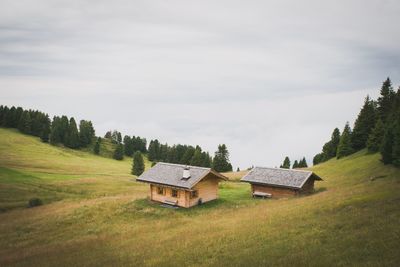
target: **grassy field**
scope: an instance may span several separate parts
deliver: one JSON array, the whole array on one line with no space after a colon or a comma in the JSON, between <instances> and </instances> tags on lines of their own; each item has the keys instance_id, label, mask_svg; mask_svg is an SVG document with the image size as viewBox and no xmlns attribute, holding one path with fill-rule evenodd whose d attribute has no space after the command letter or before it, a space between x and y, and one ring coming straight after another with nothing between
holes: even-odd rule
<instances>
[{"instance_id":1,"label":"grassy field","mask_svg":"<svg viewBox=\"0 0 400 267\"><path fill-rule=\"evenodd\" d=\"M366 155L363 151L341 160L332 160L313 168L325 180L316 184L316 194L302 197L274 200L251 200L249 186L243 183L227 182L220 184L220 199L192 209L165 209L146 200L148 186L133 181L130 173L131 160L118 161L41 143L35 138L23 135L11 130L0 129L0 207L0 266L184 266L350 266L398 266L400 241L400 170L380 164L377 155ZM26 200L35 196L44 199L45 205L33 208L26 208Z\"/></svg>"}]
</instances>

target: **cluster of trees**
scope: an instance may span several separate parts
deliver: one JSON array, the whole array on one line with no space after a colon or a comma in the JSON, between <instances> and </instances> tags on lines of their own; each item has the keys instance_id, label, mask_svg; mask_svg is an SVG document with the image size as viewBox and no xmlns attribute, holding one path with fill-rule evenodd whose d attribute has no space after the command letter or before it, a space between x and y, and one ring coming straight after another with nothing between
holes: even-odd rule
<instances>
[{"instance_id":1,"label":"cluster of trees","mask_svg":"<svg viewBox=\"0 0 400 267\"><path fill-rule=\"evenodd\" d=\"M49 115L37 110L25 110L20 107L13 107L9 108L6 106L0 106L0 126L5 127L16 128L23 133L39 137L44 142L48 142L52 144L63 144L70 148L86 147L91 143L95 133L92 123L89 121L81 120L79 126L79 131L75 121L72 117L69 119L65 116L57 117L56 115L51 122Z\"/></svg>"},{"instance_id":2,"label":"cluster of trees","mask_svg":"<svg viewBox=\"0 0 400 267\"><path fill-rule=\"evenodd\" d=\"M113 157L118 160L122 160L124 155L131 157L135 154L134 153L138 151L142 153L146 153L147 151L147 142L145 138L142 138L138 136L137 137L133 136L131 137L127 135L126 134L122 140L122 135L120 131L115 130L113 131L109 131L105 134L104 138L111 140L112 143L116 144L116 147L114 151Z\"/></svg>"},{"instance_id":3,"label":"cluster of trees","mask_svg":"<svg viewBox=\"0 0 400 267\"><path fill-rule=\"evenodd\" d=\"M95 136L95 131L91 121L81 120L79 126L79 131L75 120L72 116L69 120L67 116L63 115L62 117L54 116L51 126L49 141L52 145L58 144L62 144L70 148L75 149L83 147L86 147L91 144L93 139Z\"/></svg>"},{"instance_id":4,"label":"cluster of trees","mask_svg":"<svg viewBox=\"0 0 400 267\"><path fill-rule=\"evenodd\" d=\"M299 160L295 160L292 167L293 169L300 168L307 168L308 166L307 161L306 163L306 159L304 156L303 158L298 161Z\"/></svg>"},{"instance_id":5,"label":"cluster of trees","mask_svg":"<svg viewBox=\"0 0 400 267\"><path fill-rule=\"evenodd\" d=\"M304 168L308 167L308 165L305 157L303 157L303 158L299 160L295 160L292 167L293 169L300 168ZM286 156L283 162L280 166L280 168L290 169L291 167L291 162L288 156Z\"/></svg>"},{"instance_id":6,"label":"cluster of trees","mask_svg":"<svg viewBox=\"0 0 400 267\"><path fill-rule=\"evenodd\" d=\"M367 148L369 153L381 152L383 164L393 164L400 167L400 86L396 93L393 89L391 81L388 77L383 83L380 92L380 96L376 101L367 96L361 109L356 119L352 130L348 122L346 123L342 133L336 127L334 130L329 141L323 145L322 152L316 155L313 160L314 165L328 160L335 157L338 159L349 155L360 150Z\"/></svg>"},{"instance_id":7,"label":"cluster of trees","mask_svg":"<svg viewBox=\"0 0 400 267\"><path fill-rule=\"evenodd\" d=\"M122 140L122 133L115 130L106 132L104 138L110 139L112 143L116 144L113 155L113 159L122 160L125 155L134 158L132 173L139 176L144 169L143 153L148 153L149 160L155 162L161 161L170 163L183 164L204 167L211 167L220 172L232 171L232 166L229 161L229 153L225 144L219 145L217 150L213 158L199 146L181 145L181 144L170 146L167 144L162 144L157 140L151 140L148 147L146 139L138 136L130 136L126 135ZM81 120L78 126L74 118L65 116L54 116L52 122L47 114L36 110L25 110L20 107L9 107L1 105L0 108L0 127L17 128L23 133L40 137L43 142L48 142L53 145L62 144L70 148L75 149L89 146L95 140L93 148L93 154L100 154L100 145L102 141L101 137L95 138L95 131L91 121Z\"/></svg>"},{"instance_id":8,"label":"cluster of trees","mask_svg":"<svg viewBox=\"0 0 400 267\"><path fill-rule=\"evenodd\" d=\"M40 137L43 142L48 142L49 138L50 131L50 127L51 123L48 114L35 110L25 110L20 107L16 107L12 106L11 108L1 105L0 108L0 127L16 128L23 133L35 136Z\"/></svg>"},{"instance_id":9,"label":"cluster of trees","mask_svg":"<svg viewBox=\"0 0 400 267\"><path fill-rule=\"evenodd\" d=\"M148 149L148 157L150 161L163 162L196 166L205 167L212 167L212 159L208 152L204 152L200 146L194 147L190 145L183 145L179 144L171 146L167 144L162 144L156 139L150 141Z\"/></svg>"}]
</instances>

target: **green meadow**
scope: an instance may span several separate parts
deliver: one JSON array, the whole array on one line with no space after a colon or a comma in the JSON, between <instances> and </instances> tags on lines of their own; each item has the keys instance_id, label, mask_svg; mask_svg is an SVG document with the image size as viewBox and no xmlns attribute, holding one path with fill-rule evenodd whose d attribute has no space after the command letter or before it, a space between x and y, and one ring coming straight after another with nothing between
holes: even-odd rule
<instances>
[{"instance_id":1,"label":"green meadow","mask_svg":"<svg viewBox=\"0 0 400 267\"><path fill-rule=\"evenodd\" d=\"M118 161L105 157L93 155L90 151L79 151L44 144L37 138L21 134L14 130L0 128L0 266L269 266L399 266L400 257L400 170L380 163L378 154L367 154L363 151L339 160L333 159L312 169L325 180L316 184L316 192L311 195L293 198L261 200L251 198L249 185L237 181L245 172L228 174L234 179L220 184L219 199L191 209L168 209L147 201L148 185L135 182L135 177L130 174L132 159L128 158ZM43 206L28 208L28 200L36 197L43 200ZM103 143L104 156L111 144ZM146 160L146 168L150 167L150 162Z\"/></svg>"}]
</instances>

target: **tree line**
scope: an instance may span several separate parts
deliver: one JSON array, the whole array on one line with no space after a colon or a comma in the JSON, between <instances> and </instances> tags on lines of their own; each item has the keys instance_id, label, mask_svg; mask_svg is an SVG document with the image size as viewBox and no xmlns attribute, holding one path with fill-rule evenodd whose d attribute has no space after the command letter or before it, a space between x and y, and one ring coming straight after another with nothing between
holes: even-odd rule
<instances>
[{"instance_id":1,"label":"tree line","mask_svg":"<svg viewBox=\"0 0 400 267\"><path fill-rule=\"evenodd\" d=\"M295 160L293 164L292 166L291 164L291 162L288 156L286 156L283 162L280 166L280 168L289 169L292 167L293 169L302 168L307 168L308 166L307 162L305 157L299 160Z\"/></svg>"},{"instance_id":2,"label":"tree line","mask_svg":"<svg viewBox=\"0 0 400 267\"><path fill-rule=\"evenodd\" d=\"M22 133L39 137L44 142L48 142L53 145L58 144L62 144L70 148L86 147L91 143L92 139L95 135L95 132L92 123L89 121L81 120L79 126L79 130L73 117L69 119L65 116L60 117L56 116L51 121L48 115L37 110L25 110L20 107L16 107L12 106L11 108L1 105L0 108L0 127L14 128L18 129Z\"/></svg>"},{"instance_id":3,"label":"tree line","mask_svg":"<svg viewBox=\"0 0 400 267\"><path fill-rule=\"evenodd\" d=\"M11 108L1 105L0 108L0 127L14 128L18 129L22 133L39 137L44 142L48 142L49 138L50 131L50 127L51 123L48 114L35 110L25 110L20 107L16 107L12 106Z\"/></svg>"},{"instance_id":4,"label":"tree line","mask_svg":"<svg viewBox=\"0 0 400 267\"><path fill-rule=\"evenodd\" d=\"M9 107L0 105L0 126L19 129L23 133L39 137L43 142L47 142L53 145L61 144L69 148L76 149L87 147L94 141L93 151L95 155L100 153L100 145L102 141L101 137L95 138L95 130L91 121L85 120L81 120L78 126L74 118L65 116L54 116L51 121L48 114L35 110L25 110L20 107ZM110 140L115 146L113 153L113 158L117 160L122 160L124 156L136 158L137 163L134 172L137 173L142 169L140 156L147 153L149 160L153 162L163 162L213 168L217 171L223 172L232 171L232 166L229 161L229 153L225 144L219 145L213 157L199 146L183 145L179 144L175 145L161 144L157 139L151 140L148 146L146 138L126 135L122 138L121 132L115 130L106 132L104 138Z\"/></svg>"},{"instance_id":5,"label":"tree line","mask_svg":"<svg viewBox=\"0 0 400 267\"><path fill-rule=\"evenodd\" d=\"M393 164L400 167L400 87L395 92L389 77L383 83L380 91L380 95L377 100L373 100L368 96L365 98L364 103L356 119L352 130L348 122L346 123L342 132L336 127L333 131L330 140L323 145L322 152L314 156L313 163L315 165L335 157L339 159L366 148L369 153L380 153L383 164Z\"/></svg>"}]
</instances>

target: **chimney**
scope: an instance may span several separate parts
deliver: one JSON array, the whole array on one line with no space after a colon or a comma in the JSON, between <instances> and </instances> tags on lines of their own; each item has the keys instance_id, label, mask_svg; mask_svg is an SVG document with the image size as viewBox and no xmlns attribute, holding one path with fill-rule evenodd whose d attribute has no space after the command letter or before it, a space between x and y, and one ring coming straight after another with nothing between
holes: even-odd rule
<instances>
[{"instance_id":1,"label":"chimney","mask_svg":"<svg viewBox=\"0 0 400 267\"><path fill-rule=\"evenodd\" d=\"M190 178L191 174L190 176L190 171L189 167L185 167L183 171L183 174L182 179L186 179L186 180Z\"/></svg>"}]
</instances>

